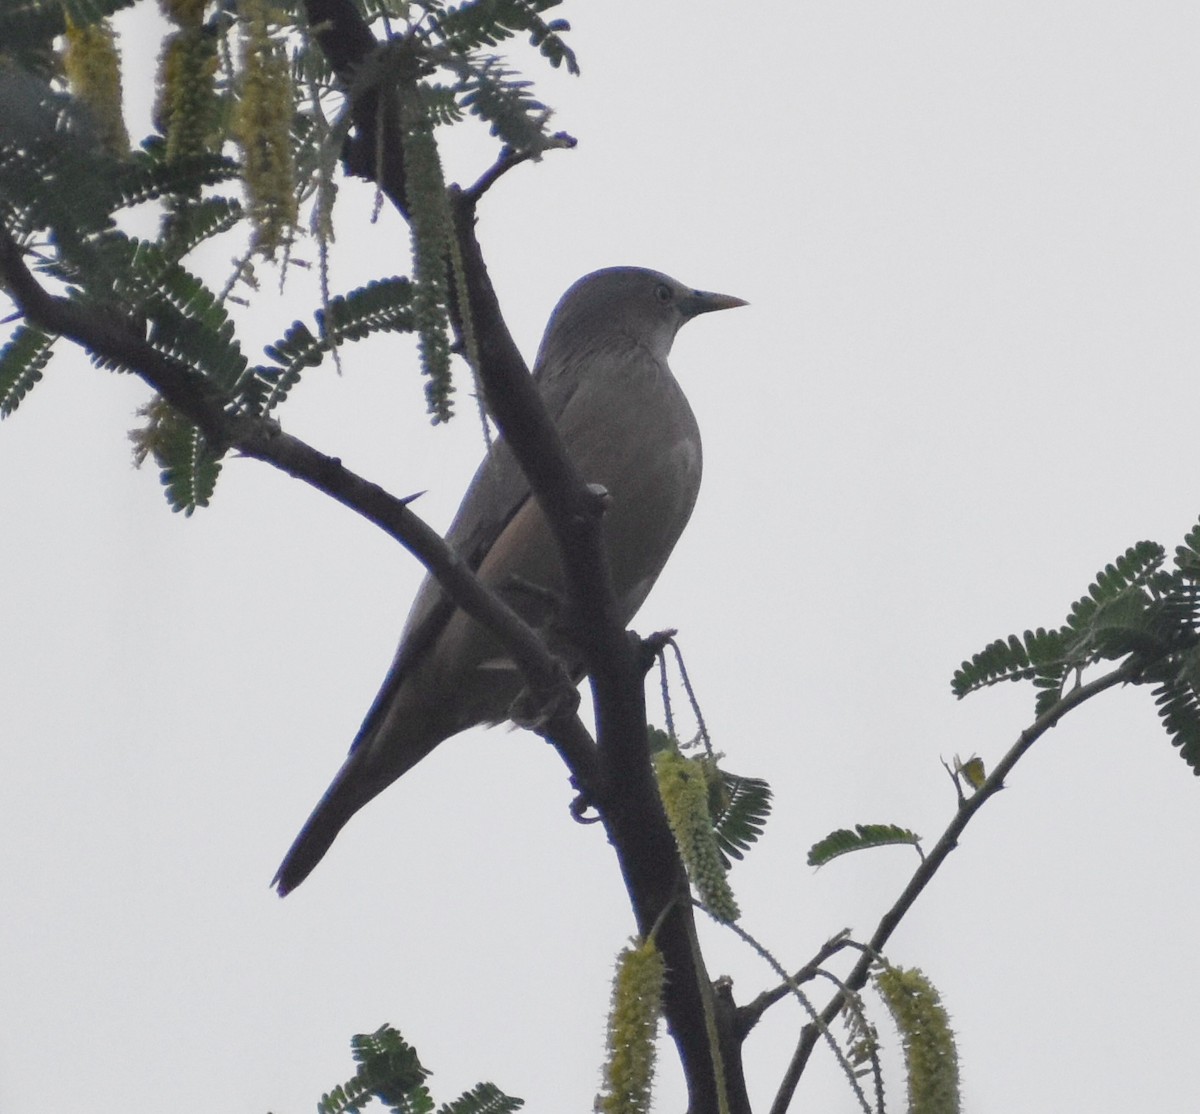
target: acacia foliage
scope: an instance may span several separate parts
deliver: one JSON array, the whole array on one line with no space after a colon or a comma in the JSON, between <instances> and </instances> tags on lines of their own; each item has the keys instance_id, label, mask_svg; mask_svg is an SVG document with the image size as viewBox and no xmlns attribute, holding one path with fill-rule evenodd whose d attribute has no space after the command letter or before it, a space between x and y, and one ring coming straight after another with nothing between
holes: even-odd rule
<instances>
[{"instance_id":1,"label":"acacia foliage","mask_svg":"<svg viewBox=\"0 0 1200 1114\"><path fill-rule=\"evenodd\" d=\"M301 378L345 342L397 330L418 335L430 415L439 422L452 416L454 321L471 337L450 281L458 260L436 131L474 116L484 121L506 158L533 158L570 140L549 130L550 110L533 95L531 83L489 48L523 34L550 65L578 73L578 62L564 38L568 23L544 18L559 0L472 0L455 6L432 0L397 5L357 0L363 17L384 35L349 85L333 69L317 43L302 0L162 1L171 26L160 47L153 132L129 150L112 121L121 121L120 80L108 19L131 0L23 0L0 9L0 224L37 275L55 293L137 331L232 413L262 418L281 406ZM337 293L329 291L327 273L339 161L374 179L379 136L361 134L363 104L382 106L373 119L399 114L413 250L412 271ZM288 262L294 247L305 238L316 241L324 294L309 323L281 324L262 361L249 357L231 305L257 296L254 257ZM139 457L155 457L171 508L189 513L210 502L225 450L167 405L155 403L135 436ZM10 416L44 377L57 337L17 321L0 347L0 417ZM188 264L194 252L215 241L237 258L224 282L209 284ZM129 214L149 209L159 216L156 236L127 232Z\"/></svg>"},{"instance_id":2,"label":"acacia foliage","mask_svg":"<svg viewBox=\"0 0 1200 1114\"><path fill-rule=\"evenodd\" d=\"M963 663L952 678L952 691L959 697L1004 681L1030 681L1036 690L1035 714L1052 717L1056 703L1088 667L1107 661L1130 661L1132 683L1151 686L1158 714L1171 741L1194 774L1200 775L1200 527L1198 523L1176 548L1172 567L1166 567L1166 548L1152 541L1139 541L1098 572L1085 594L1072 604L1063 624L996 639Z\"/></svg>"}]
</instances>

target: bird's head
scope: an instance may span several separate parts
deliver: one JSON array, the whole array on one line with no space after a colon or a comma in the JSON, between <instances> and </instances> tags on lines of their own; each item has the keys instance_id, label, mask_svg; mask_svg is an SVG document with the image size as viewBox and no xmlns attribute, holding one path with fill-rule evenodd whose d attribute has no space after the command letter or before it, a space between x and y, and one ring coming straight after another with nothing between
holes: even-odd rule
<instances>
[{"instance_id":1,"label":"bird's head","mask_svg":"<svg viewBox=\"0 0 1200 1114\"><path fill-rule=\"evenodd\" d=\"M638 267L612 267L590 273L579 280L563 295L548 324L539 359L548 352L562 353L582 347L604 346L616 341L627 342L631 339L651 352L656 358L665 361L677 332L686 321L703 313L745 305L743 300L735 297L693 289L662 273Z\"/></svg>"}]
</instances>

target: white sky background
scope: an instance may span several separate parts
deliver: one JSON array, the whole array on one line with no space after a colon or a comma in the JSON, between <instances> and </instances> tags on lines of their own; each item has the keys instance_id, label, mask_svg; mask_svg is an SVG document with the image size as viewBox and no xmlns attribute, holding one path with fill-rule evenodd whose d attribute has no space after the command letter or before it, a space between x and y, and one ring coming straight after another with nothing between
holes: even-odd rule
<instances>
[{"instance_id":1,"label":"white sky background","mask_svg":"<svg viewBox=\"0 0 1200 1114\"><path fill-rule=\"evenodd\" d=\"M793 969L844 925L867 937L916 864L905 848L852 857L813 873L805 852L830 829L873 820L903 823L936 840L955 804L940 758L977 751L992 765L1031 718L1032 691L1013 687L954 702L947 683L958 662L999 634L1058 623L1098 568L1141 537L1174 546L1200 514L1195 446L1200 344L1200 15L1191 4L626 3L565 6L585 75L578 81L528 66L579 149L512 172L485 201L480 235L517 339L531 359L552 304L574 278L601 265L640 263L753 303L687 326L671 359L705 431L706 484L690 528L635 627L678 627L709 723L731 769L771 780L777 808L762 842L732 875L747 927ZM66 1110L298 1112L353 1072L347 1038L390 1020L418 1047L440 1102L487 1078L540 1111L589 1110L598 1079L612 958L634 927L613 857L599 828L573 825L563 764L533 736L476 731L449 743L355 818L310 880L284 902L266 888L278 861L338 766L386 668L421 570L405 552L332 502L255 462L229 460L213 507L188 520L168 513L153 469L132 471L125 434L147 391L64 352L0 435L0 708L0 1107L8 1114ZM966 1106L971 1112L1192 1111L1200 981L1193 950L1200 787L1159 728L1148 690L1107 694L1044 738L982 814L892 941L891 958L924 968L942 992L959 1032ZM345 350L345 377L317 370L281 414L287 428L399 494L428 489L417 509L444 527L481 452L464 381L457 424L429 429L410 342L391 339ZM407 231L389 209L374 227L353 219L336 247L336 287L407 269ZM774 1009L746 1049L755 1108L767 1109L799 1024L791 1004ZM743 1002L775 979L729 936L706 930L712 972L731 974ZM795 1109L855 1110L825 1051L818 1052ZM265 343L314 305L304 279L256 318ZM657 1110L681 1110L682 1084L665 1043ZM453 152L453 173L469 181L492 157L483 145Z\"/></svg>"}]
</instances>

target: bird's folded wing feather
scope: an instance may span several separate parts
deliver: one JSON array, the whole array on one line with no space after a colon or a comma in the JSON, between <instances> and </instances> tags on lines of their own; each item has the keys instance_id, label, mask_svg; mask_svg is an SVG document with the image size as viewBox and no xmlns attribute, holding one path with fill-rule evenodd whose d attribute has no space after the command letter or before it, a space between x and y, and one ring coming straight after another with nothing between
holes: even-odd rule
<instances>
[{"instance_id":1,"label":"bird's folded wing feather","mask_svg":"<svg viewBox=\"0 0 1200 1114\"><path fill-rule=\"evenodd\" d=\"M529 484L508 445L502 439L495 442L474 475L445 539L474 572L478 569L495 542L532 495ZM432 646L456 609L433 576L427 576L419 589L403 631L398 650L385 679L351 747L351 753L372 734L377 718L384 715L404 677ZM578 385L577 377L566 375L545 376L535 371L549 415L556 423L564 416Z\"/></svg>"}]
</instances>

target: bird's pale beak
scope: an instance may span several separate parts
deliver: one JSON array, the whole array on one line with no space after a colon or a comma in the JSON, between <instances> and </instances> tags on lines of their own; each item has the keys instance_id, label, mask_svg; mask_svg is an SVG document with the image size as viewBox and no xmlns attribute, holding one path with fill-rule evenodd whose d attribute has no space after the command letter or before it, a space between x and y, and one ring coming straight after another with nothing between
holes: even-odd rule
<instances>
[{"instance_id":1,"label":"bird's pale beak","mask_svg":"<svg viewBox=\"0 0 1200 1114\"><path fill-rule=\"evenodd\" d=\"M681 307L686 315L690 317L709 312L744 306L749 303L744 300L730 295L694 290L682 302Z\"/></svg>"}]
</instances>

